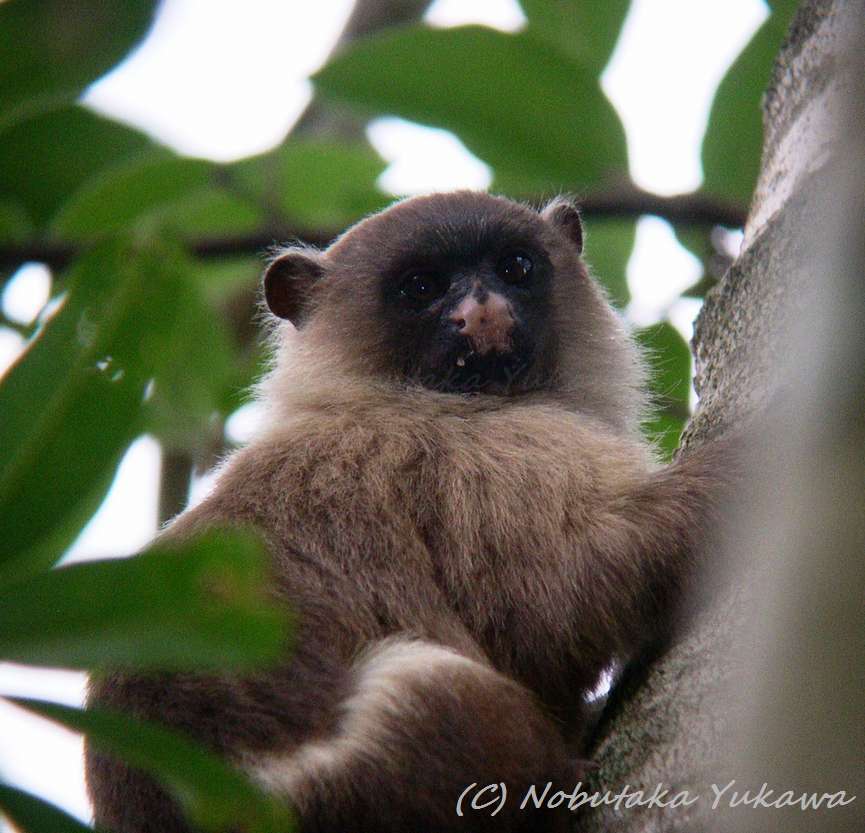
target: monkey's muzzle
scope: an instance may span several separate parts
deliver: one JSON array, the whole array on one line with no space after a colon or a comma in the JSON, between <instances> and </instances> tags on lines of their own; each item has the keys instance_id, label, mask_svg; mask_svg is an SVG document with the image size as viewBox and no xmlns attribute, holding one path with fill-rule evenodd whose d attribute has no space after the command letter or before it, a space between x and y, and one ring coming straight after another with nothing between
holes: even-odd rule
<instances>
[{"instance_id":1,"label":"monkey's muzzle","mask_svg":"<svg viewBox=\"0 0 865 833\"><path fill-rule=\"evenodd\" d=\"M515 320L507 299L497 292L487 292L482 302L473 294L465 297L450 315L450 319L456 326L458 333L467 339L471 346L473 352L483 356L491 352L507 353L511 348ZM464 361L467 356L461 356Z\"/></svg>"}]
</instances>

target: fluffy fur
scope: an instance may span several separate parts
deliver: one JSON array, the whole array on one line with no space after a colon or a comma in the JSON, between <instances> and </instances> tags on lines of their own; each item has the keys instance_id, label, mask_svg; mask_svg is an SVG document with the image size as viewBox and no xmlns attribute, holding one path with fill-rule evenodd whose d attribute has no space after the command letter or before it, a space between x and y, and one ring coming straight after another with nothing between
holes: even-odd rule
<instances>
[{"instance_id":1,"label":"fluffy fur","mask_svg":"<svg viewBox=\"0 0 865 833\"><path fill-rule=\"evenodd\" d=\"M278 670L250 678L111 674L92 683L91 703L126 710L185 731L239 765L298 807L303 831L553 830L566 821L550 812L517 811L514 799L493 819L488 811L458 819L455 801L470 783L506 783L512 796L550 780L571 789L581 773L570 761L583 727L583 698L614 659L627 658L666 632L693 567L718 491L717 452L711 448L659 470L637 432L644 401L640 360L628 334L581 262L582 233L576 208L561 199L539 212L501 198L462 192L407 200L349 230L324 253L294 248L281 252L267 274L267 297L273 309L297 322L276 326L274 366L258 391L267 408L266 427L256 440L229 458L210 497L175 520L166 534L185 537L213 524L251 525L263 533L272 553L274 590L299 617L295 650ZM525 366L508 386L486 355L478 360L473 391L448 390L448 362L471 354L446 318L474 289L460 290L462 279L499 291L518 330L534 323L524 342ZM98 822L122 833L187 831L171 800L146 776L89 749L88 779ZM398 282L419 271L446 276L450 288L412 320ZM503 251L530 252L540 289L510 287L497 279ZM438 366L429 362L430 349L444 357Z\"/></svg>"}]
</instances>

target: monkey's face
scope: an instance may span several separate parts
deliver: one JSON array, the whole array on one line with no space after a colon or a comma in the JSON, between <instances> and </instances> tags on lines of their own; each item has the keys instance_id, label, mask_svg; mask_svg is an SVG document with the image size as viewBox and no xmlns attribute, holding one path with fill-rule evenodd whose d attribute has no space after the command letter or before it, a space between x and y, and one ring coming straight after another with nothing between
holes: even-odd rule
<instances>
[{"instance_id":1,"label":"monkey's face","mask_svg":"<svg viewBox=\"0 0 865 833\"><path fill-rule=\"evenodd\" d=\"M485 224L468 215L458 227L451 218L445 226L432 219L419 228L396 258L380 265L380 313L390 351L403 376L428 388L449 392L486 392L506 394L525 390L542 383L538 376L548 370L542 356L550 334L549 315L552 267L541 243L527 228L511 228L503 223Z\"/></svg>"},{"instance_id":2,"label":"monkey's face","mask_svg":"<svg viewBox=\"0 0 865 833\"><path fill-rule=\"evenodd\" d=\"M574 271L581 240L578 214L571 204L559 200L540 213L508 200L477 193L463 192L407 200L351 229L322 255L305 250L290 249L274 261L266 276L267 301L274 312L316 332L318 338L331 337L374 372L443 392L516 394L548 386L556 368L556 336L552 313L557 272Z\"/></svg>"}]
</instances>

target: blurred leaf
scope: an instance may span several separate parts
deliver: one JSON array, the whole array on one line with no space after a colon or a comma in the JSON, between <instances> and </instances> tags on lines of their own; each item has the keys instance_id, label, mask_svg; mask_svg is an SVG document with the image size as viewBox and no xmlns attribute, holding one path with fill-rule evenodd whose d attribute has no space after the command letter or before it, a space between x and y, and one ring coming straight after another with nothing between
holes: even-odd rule
<instances>
[{"instance_id":1,"label":"blurred leaf","mask_svg":"<svg viewBox=\"0 0 865 833\"><path fill-rule=\"evenodd\" d=\"M86 562L56 568L0 588L0 656L6 661L80 669L127 668L173 670L246 668L284 656L287 634L285 618L266 594L267 565L261 545L253 535L236 532L213 532L191 542L158 544L149 551L133 558Z\"/></svg>"},{"instance_id":2,"label":"blurred leaf","mask_svg":"<svg viewBox=\"0 0 865 833\"><path fill-rule=\"evenodd\" d=\"M234 389L236 384L235 349L225 316L205 299L202 289L192 278L185 281L182 305L184 313L182 326L176 327L159 348L174 359L161 368L153 393L146 403L146 429L172 448L192 448L207 440L209 420L219 411L227 389Z\"/></svg>"},{"instance_id":3,"label":"blurred leaf","mask_svg":"<svg viewBox=\"0 0 865 833\"><path fill-rule=\"evenodd\" d=\"M585 256L592 273L606 289L612 302L621 309L625 307L630 299L626 276L626 268L632 253L636 236L636 223L632 220L609 219L611 220L587 220L585 231Z\"/></svg>"},{"instance_id":4,"label":"blurred leaf","mask_svg":"<svg viewBox=\"0 0 865 833\"><path fill-rule=\"evenodd\" d=\"M256 288L261 278L264 266L264 257L262 252L262 256L236 256L195 261L196 280L207 298L213 302L225 301L237 293ZM254 308L250 305L250 314L254 314Z\"/></svg>"},{"instance_id":5,"label":"blurred leaf","mask_svg":"<svg viewBox=\"0 0 865 833\"><path fill-rule=\"evenodd\" d=\"M703 264L713 252L711 237L712 229L708 226L695 225L688 223L673 223L673 230L678 243L685 248Z\"/></svg>"},{"instance_id":6,"label":"blurred leaf","mask_svg":"<svg viewBox=\"0 0 865 833\"><path fill-rule=\"evenodd\" d=\"M528 33L555 46L566 54L570 55L595 74L599 75L609 61L630 6L630 0L608 0L604 3L588 3L582 0L519 0L529 22Z\"/></svg>"},{"instance_id":7,"label":"blurred leaf","mask_svg":"<svg viewBox=\"0 0 865 833\"><path fill-rule=\"evenodd\" d=\"M204 161L173 156L167 151L158 151L143 157L139 156L103 171L88 180L61 208L51 225L51 230L59 237L92 237L129 229L134 221L169 203L183 198L191 192L209 187L213 164Z\"/></svg>"},{"instance_id":8,"label":"blurred leaf","mask_svg":"<svg viewBox=\"0 0 865 833\"><path fill-rule=\"evenodd\" d=\"M115 479L117 467L120 463L127 449L123 448L118 455L116 462L110 465L78 494L67 512L40 537L37 545L26 554L22 553L22 565L30 564L24 568L26 575L43 565L54 563L72 546L103 503ZM4 579L4 568L0 562L0 585ZM14 579L16 567L12 565L10 574Z\"/></svg>"},{"instance_id":9,"label":"blurred leaf","mask_svg":"<svg viewBox=\"0 0 865 833\"><path fill-rule=\"evenodd\" d=\"M237 233L257 227L262 219L261 212L220 190L216 183L218 167L211 162L175 156L166 150L158 150L117 164L93 177L77 190L60 210L51 225L51 230L61 238L88 238L128 229L167 226L188 236L226 231Z\"/></svg>"},{"instance_id":10,"label":"blurred leaf","mask_svg":"<svg viewBox=\"0 0 865 833\"><path fill-rule=\"evenodd\" d=\"M700 278L693 284L685 289L682 293L682 297L698 299L704 299L709 291L718 284L718 279L712 275L708 271L704 271Z\"/></svg>"},{"instance_id":11,"label":"blurred leaf","mask_svg":"<svg viewBox=\"0 0 865 833\"><path fill-rule=\"evenodd\" d=\"M0 782L0 816L5 816L20 833L93 833L93 828L79 821L59 808L44 801L33 795Z\"/></svg>"},{"instance_id":12,"label":"blurred leaf","mask_svg":"<svg viewBox=\"0 0 865 833\"><path fill-rule=\"evenodd\" d=\"M291 140L272 152L233 164L227 170L227 182L236 181L244 192L254 193L278 216L306 227L339 229L386 205L390 199L376 188L376 181L386 167L382 159L366 144L345 144L329 141Z\"/></svg>"},{"instance_id":13,"label":"blurred leaf","mask_svg":"<svg viewBox=\"0 0 865 833\"><path fill-rule=\"evenodd\" d=\"M700 298L704 297L706 291L714 282L709 276L709 270L710 262L714 254L711 238L712 229L707 226L699 226L686 223L673 223L673 229L677 242L701 263L702 272L698 280L682 293L683 296Z\"/></svg>"},{"instance_id":14,"label":"blurred leaf","mask_svg":"<svg viewBox=\"0 0 865 833\"><path fill-rule=\"evenodd\" d=\"M153 150L156 146L142 134L96 115L84 108L75 106L40 115L0 132L0 192L7 198L14 198L26 211L31 222L40 227L46 225L52 216L76 189L97 173L124 159L147 150Z\"/></svg>"},{"instance_id":15,"label":"blurred leaf","mask_svg":"<svg viewBox=\"0 0 865 833\"><path fill-rule=\"evenodd\" d=\"M225 831L242 828L247 833L284 833L293 829L292 816L287 807L261 791L240 773L212 754L202 750L183 737L157 725L144 723L120 714L98 710L82 710L42 701L9 697L11 702L73 730L85 733L94 745L105 752L116 755L135 767L149 772L169 790L194 825L208 831Z\"/></svg>"},{"instance_id":16,"label":"blurred leaf","mask_svg":"<svg viewBox=\"0 0 865 833\"><path fill-rule=\"evenodd\" d=\"M33 234L33 228L25 208L19 201L10 199L0 199L0 241L21 243Z\"/></svg>"},{"instance_id":17,"label":"blurred leaf","mask_svg":"<svg viewBox=\"0 0 865 833\"><path fill-rule=\"evenodd\" d=\"M0 522L0 573L10 568L37 569L60 556L61 551L27 555L39 542L50 539L76 511L81 501L93 499L93 489L102 484L137 431L143 393L149 380L163 363L173 359L163 348L175 327L182 323L181 292L183 277L175 259L168 252L149 249L146 253L125 242L110 242L85 255L70 272L68 294L60 310L37 331L28 348L0 383Z\"/></svg>"},{"instance_id":18,"label":"blurred leaf","mask_svg":"<svg viewBox=\"0 0 865 833\"><path fill-rule=\"evenodd\" d=\"M374 113L389 113L454 131L474 153L494 167L498 182L519 183L519 191L571 188L626 174L627 163L624 131L614 110L601 91L593 70L526 34L510 35L476 26L440 30L418 27L393 31L364 40L343 51L313 77L318 90L326 96L364 107Z\"/></svg>"},{"instance_id":19,"label":"blurred leaf","mask_svg":"<svg viewBox=\"0 0 865 833\"><path fill-rule=\"evenodd\" d=\"M219 412L227 418L235 411L253 400L250 389L255 382L263 377L271 367L272 352L258 340L249 345L240 355L236 356L235 369L235 375L232 384L224 386L222 397L220 401Z\"/></svg>"},{"instance_id":20,"label":"blurred leaf","mask_svg":"<svg viewBox=\"0 0 865 833\"><path fill-rule=\"evenodd\" d=\"M646 436L659 452L663 460L671 460L679 446L680 438L686 422L686 418L675 416L661 412L654 415L644 424L643 429Z\"/></svg>"},{"instance_id":21,"label":"blurred leaf","mask_svg":"<svg viewBox=\"0 0 865 833\"><path fill-rule=\"evenodd\" d=\"M785 16L790 22L798 7L801 5L800 0L766 0L767 6L775 13L780 13Z\"/></svg>"},{"instance_id":22,"label":"blurred leaf","mask_svg":"<svg viewBox=\"0 0 865 833\"><path fill-rule=\"evenodd\" d=\"M691 355L689 347L676 328L667 321L637 331L636 336L644 350L650 368L650 387L656 412L644 427L647 436L669 457L678 445L678 440L689 412L689 396L691 380Z\"/></svg>"},{"instance_id":23,"label":"blurred leaf","mask_svg":"<svg viewBox=\"0 0 865 833\"><path fill-rule=\"evenodd\" d=\"M182 200L163 206L161 212L154 212L150 219L170 228L187 239L206 236L233 236L256 232L265 222L265 213L259 205L235 195L220 185L213 185L185 195Z\"/></svg>"},{"instance_id":24,"label":"blurred leaf","mask_svg":"<svg viewBox=\"0 0 865 833\"><path fill-rule=\"evenodd\" d=\"M761 159L763 139L761 100L768 84L774 63L789 26L796 3L785 2L774 4L776 8L758 30L723 78L715 94L702 147L702 164L705 178L702 189L714 195L746 203L750 202L756 184Z\"/></svg>"},{"instance_id":25,"label":"blurred leaf","mask_svg":"<svg viewBox=\"0 0 865 833\"><path fill-rule=\"evenodd\" d=\"M149 27L156 3L152 0L127 0L121 3L109 3L102 0L7 0L0 4L0 52L3 56L3 71L0 75L0 128L33 112L76 97L85 87L112 67L142 38Z\"/></svg>"},{"instance_id":26,"label":"blurred leaf","mask_svg":"<svg viewBox=\"0 0 865 833\"><path fill-rule=\"evenodd\" d=\"M691 354L688 344L673 325L666 321L641 329L636 335L648 356L651 372L651 389L662 404L675 404L687 406L691 379Z\"/></svg>"},{"instance_id":27,"label":"blurred leaf","mask_svg":"<svg viewBox=\"0 0 865 833\"><path fill-rule=\"evenodd\" d=\"M208 301L213 304L232 337L233 353L233 365L231 375L222 390L218 405L219 412L226 417L249 400L249 390L254 381L259 378L269 369L270 349L263 337L258 301L263 261L261 257L236 257L217 261L199 262L197 280Z\"/></svg>"}]
</instances>

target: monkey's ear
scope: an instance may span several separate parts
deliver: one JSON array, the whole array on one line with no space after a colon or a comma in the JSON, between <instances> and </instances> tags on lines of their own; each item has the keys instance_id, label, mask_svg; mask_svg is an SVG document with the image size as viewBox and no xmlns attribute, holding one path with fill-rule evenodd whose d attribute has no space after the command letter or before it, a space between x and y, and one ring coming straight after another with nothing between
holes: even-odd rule
<instances>
[{"instance_id":1,"label":"monkey's ear","mask_svg":"<svg viewBox=\"0 0 865 833\"><path fill-rule=\"evenodd\" d=\"M273 314L281 318L289 320L298 328L306 317L309 300L313 286L324 272L319 253L312 249L291 248L281 251L268 265L264 274L264 291L266 303Z\"/></svg>"},{"instance_id":2,"label":"monkey's ear","mask_svg":"<svg viewBox=\"0 0 865 833\"><path fill-rule=\"evenodd\" d=\"M582 224L579 210L573 201L565 197L560 196L555 198L546 205L541 212L542 218L559 228L575 246L579 254L583 251L583 237Z\"/></svg>"}]
</instances>

